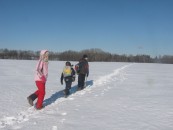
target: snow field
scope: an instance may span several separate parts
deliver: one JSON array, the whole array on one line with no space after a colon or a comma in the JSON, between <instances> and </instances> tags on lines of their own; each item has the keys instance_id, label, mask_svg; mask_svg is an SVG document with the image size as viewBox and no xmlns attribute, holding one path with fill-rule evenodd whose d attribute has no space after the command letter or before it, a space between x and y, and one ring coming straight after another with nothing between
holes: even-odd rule
<instances>
[{"instance_id":1,"label":"snow field","mask_svg":"<svg viewBox=\"0 0 173 130\"><path fill-rule=\"evenodd\" d=\"M65 62L56 62L51 61L49 64L49 77L46 86L46 94L44 102L46 107L42 110L38 111L28 105L26 99L28 95L36 90L33 80L34 68L37 61L21 61L1 60L0 65L1 78L0 85L2 91L0 93L2 97L0 100L3 105L0 106L0 129L9 130L7 129L44 130L96 130L96 129L103 130L110 130L114 129L119 130L173 130L173 107L172 74L173 70L172 65L156 64L118 63L104 62L98 63L96 62L90 63L90 74L87 80L87 86L84 90L76 92L77 80L73 83L71 93L72 93L68 98L64 98L62 91L65 87L61 85L59 80L63 66ZM74 65L77 62L73 62Z\"/></svg>"}]
</instances>

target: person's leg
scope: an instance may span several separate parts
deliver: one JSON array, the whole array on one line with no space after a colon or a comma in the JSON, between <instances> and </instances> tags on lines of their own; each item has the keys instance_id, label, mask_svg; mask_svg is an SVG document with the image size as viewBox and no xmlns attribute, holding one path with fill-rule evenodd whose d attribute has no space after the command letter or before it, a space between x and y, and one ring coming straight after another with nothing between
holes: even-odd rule
<instances>
[{"instance_id":1,"label":"person's leg","mask_svg":"<svg viewBox=\"0 0 173 130\"><path fill-rule=\"evenodd\" d=\"M40 81L36 81L36 84L38 88L38 99L36 104L36 108L39 109L41 109L43 106L43 102L45 94L45 83L44 83Z\"/></svg>"},{"instance_id":2,"label":"person's leg","mask_svg":"<svg viewBox=\"0 0 173 130\"><path fill-rule=\"evenodd\" d=\"M81 79L81 88L83 89L84 88L85 80L85 74L82 74Z\"/></svg>"},{"instance_id":3,"label":"person's leg","mask_svg":"<svg viewBox=\"0 0 173 130\"><path fill-rule=\"evenodd\" d=\"M71 81L67 81L66 84L66 88L65 92L66 90L66 95L69 95L70 93L70 91L72 83Z\"/></svg>"},{"instance_id":4,"label":"person's leg","mask_svg":"<svg viewBox=\"0 0 173 130\"><path fill-rule=\"evenodd\" d=\"M78 89L80 89L82 85L81 80L81 74L79 74L78 77Z\"/></svg>"},{"instance_id":5,"label":"person's leg","mask_svg":"<svg viewBox=\"0 0 173 130\"><path fill-rule=\"evenodd\" d=\"M31 106L35 105L33 103L36 98L37 98L39 93L38 90L36 92L27 97L28 102Z\"/></svg>"},{"instance_id":6,"label":"person's leg","mask_svg":"<svg viewBox=\"0 0 173 130\"><path fill-rule=\"evenodd\" d=\"M31 106L35 105L33 103L34 101L37 97L38 96L34 93L32 94L31 95L27 97L28 102Z\"/></svg>"},{"instance_id":7,"label":"person's leg","mask_svg":"<svg viewBox=\"0 0 173 130\"><path fill-rule=\"evenodd\" d=\"M84 88L85 76L85 74L79 74L78 79L78 88L79 90Z\"/></svg>"}]
</instances>

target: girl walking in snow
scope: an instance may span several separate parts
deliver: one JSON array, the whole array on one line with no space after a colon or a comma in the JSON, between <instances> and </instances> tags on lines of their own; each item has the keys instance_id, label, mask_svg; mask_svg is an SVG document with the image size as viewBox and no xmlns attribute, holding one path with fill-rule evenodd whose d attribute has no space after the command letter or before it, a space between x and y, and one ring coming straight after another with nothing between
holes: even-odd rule
<instances>
[{"instance_id":1,"label":"girl walking in snow","mask_svg":"<svg viewBox=\"0 0 173 130\"><path fill-rule=\"evenodd\" d=\"M34 105L33 103L36 98L38 98L37 101L36 105L35 106L35 108L39 110L43 108L43 102L45 94L45 85L47 80L48 74L48 56L49 54L47 50L42 50L40 53L40 58L36 66L35 81L36 85L38 89L37 91L32 94L28 97L27 98L28 101L31 106L33 106Z\"/></svg>"}]
</instances>

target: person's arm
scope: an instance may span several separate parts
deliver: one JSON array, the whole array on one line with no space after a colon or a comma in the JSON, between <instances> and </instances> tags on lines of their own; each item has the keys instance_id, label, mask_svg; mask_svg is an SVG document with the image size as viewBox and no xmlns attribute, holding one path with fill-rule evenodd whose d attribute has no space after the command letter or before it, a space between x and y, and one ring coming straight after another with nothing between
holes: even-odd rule
<instances>
[{"instance_id":1,"label":"person's arm","mask_svg":"<svg viewBox=\"0 0 173 130\"><path fill-rule=\"evenodd\" d=\"M61 77L61 79L60 79L62 86L63 84L63 79L64 77L62 72Z\"/></svg>"},{"instance_id":2,"label":"person's arm","mask_svg":"<svg viewBox=\"0 0 173 130\"><path fill-rule=\"evenodd\" d=\"M87 71L86 75L88 78L89 74L89 66L88 62L86 63Z\"/></svg>"},{"instance_id":3,"label":"person's arm","mask_svg":"<svg viewBox=\"0 0 173 130\"><path fill-rule=\"evenodd\" d=\"M47 81L48 73L48 62L44 62L43 65L43 74Z\"/></svg>"},{"instance_id":4,"label":"person's arm","mask_svg":"<svg viewBox=\"0 0 173 130\"><path fill-rule=\"evenodd\" d=\"M43 75L42 68L43 70L43 62L42 64L41 60L39 60L37 66L36 67L36 71L39 77L41 78Z\"/></svg>"},{"instance_id":5,"label":"person's arm","mask_svg":"<svg viewBox=\"0 0 173 130\"><path fill-rule=\"evenodd\" d=\"M75 74L75 70L72 68L71 67L72 72L72 76L76 75Z\"/></svg>"}]
</instances>

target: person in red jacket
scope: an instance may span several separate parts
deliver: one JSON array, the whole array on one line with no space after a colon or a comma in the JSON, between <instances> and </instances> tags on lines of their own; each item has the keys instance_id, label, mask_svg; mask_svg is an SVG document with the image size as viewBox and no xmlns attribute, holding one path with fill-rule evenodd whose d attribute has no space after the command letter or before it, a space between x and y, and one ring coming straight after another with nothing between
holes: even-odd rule
<instances>
[{"instance_id":1,"label":"person in red jacket","mask_svg":"<svg viewBox=\"0 0 173 130\"><path fill-rule=\"evenodd\" d=\"M31 106L32 106L35 104L33 103L36 98L38 98L37 102L35 106L36 110L37 108L38 110L43 108L43 102L45 94L45 85L47 80L48 74L48 58L49 52L46 50L42 50L40 53L40 58L36 66L35 81L36 85L38 89L38 90L29 96L27 98L28 101Z\"/></svg>"}]
</instances>

